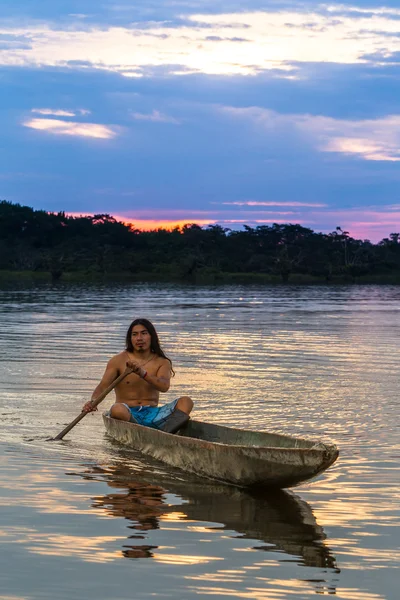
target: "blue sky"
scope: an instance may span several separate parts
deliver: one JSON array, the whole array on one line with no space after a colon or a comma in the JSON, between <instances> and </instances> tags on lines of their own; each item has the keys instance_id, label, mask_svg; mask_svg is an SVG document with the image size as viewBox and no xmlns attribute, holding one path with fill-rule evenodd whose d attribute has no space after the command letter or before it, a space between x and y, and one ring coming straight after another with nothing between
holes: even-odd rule
<instances>
[{"instance_id":1,"label":"blue sky","mask_svg":"<svg viewBox=\"0 0 400 600\"><path fill-rule=\"evenodd\" d=\"M356 237L377 241L400 229L400 6L398 0L328 3L285 1L266 2L155 0L102 2L96 1L3 0L0 7L0 198L47 210L82 214L106 212L133 222L138 228L185 222L218 223L235 229L245 224L299 223L316 231L332 231L339 225Z\"/></svg>"}]
</instances>

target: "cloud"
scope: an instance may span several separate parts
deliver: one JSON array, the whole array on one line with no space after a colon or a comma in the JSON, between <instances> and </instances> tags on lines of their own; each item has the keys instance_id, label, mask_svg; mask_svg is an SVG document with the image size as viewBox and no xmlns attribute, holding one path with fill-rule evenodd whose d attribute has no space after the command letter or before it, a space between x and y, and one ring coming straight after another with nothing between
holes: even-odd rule
<instances>
[{"instance_id":1,"label":"cloud","mask_svg":"<svg viewBox=\"0 0 400 600\"><path fill-rule=\"evenodd\" d=\"M342 4L333 4L331 5L327 5L326 9L328 13L357 13L371 15L388 15L392 17L400 16L400 10L393 8L380 6L378 7L362 8L358 6L354 6Z\"/></svg>"},{"instance_id":2,"label":"cloud","mask_svg":"<svg viewBox=\"0 0 400 600\"><path fill-rule=\"evenodd\" d=\"M303 114L281 114L271 110L253 106L240 108L226 106L218 108L224 113L236 118L246 119L264 129L266 133L278 132L283 130L292 129L311 141L315 148L323 152L351 155L369 161L382 161L395 162L400 161L400 115L389 115L383 118L354 120L346 119L335 119L331 117Z\"/></svg>"},{"instance_id":3,"label":"cloud","mask_svg":"<svg viewBox=\"0 0 400 600\"><path fill-rule=\"evenodd\" d=\"M138 113L136 112L131 114L132 118L136 120L140 120L147 121L163 123L180 124L181 122L175 118L164 114L154 109L153 112L149 114Z\"/></svg>"},{"instance_id":4,"label":"cloud","mask_svg":"<svg viewBox=\"0 0 400 600\"><path fill-rule=\"evenodd\" d=\"M33 108L30 112L43 115L49 116L47 115L56 116L67 117L71 117L79 115L85 115L90 114L90 110L79 109L75 111L69 111L61 109L37 108Z\"/></svg>"},{"instance_id":5,"label":"cloud","mask_svg":"<svg viewBox=\"0 0 400 600\"><path fill-rule=\"evenodd\" d=\"M57 135L66 135L80 137L88 137L100 139L110 139L116 137L117 133L117 128L115 127L92 123L83 123L68 121L64 121L57 119L45 119L35 118L23 122L23 126L30 128L46 132Z\"/></svg>"},{"instance_id":6,"label":"cloud","mask_svg":"<svg viewBox=\"0 0 400 600\"><path fill-rule=\"evenodd\" d=\"M287 202L270 201L266 202L254 201L238 201L236 202L222 202L223 205L248 206L257 206L255 207L264 206L276 206L291 207L289 206L296 207L309 207L320 208L328 206L322 203L312 203L291 201Z\"/></svg>"},{"instance_id":7,"label":"cloud","mask_svg":"<svg viewBox=\"0 0 400 600\"><path fill-rule=\"evenodd\" d=\"M241 225L246 224L252 226L266 225L279 224L287 224L292 221L288 219L270 218L256 219L248 218L246 219L226 219L218 220L218 224L223 225ZM300 225L304 224L304 220L300 219L296 219L295 223Z\"/></svg>"},{"instance_id":8,"label":"cloud","mask_svg":"<svg viewBox=\"0 0 400 600\"><path fill-rule=\"evenodd\" d=\"M39 109L32 109L31 112L43 115L63 116L70 117L76 116L75 115L75 113L59 109L48 109L42 108L44 109L37 108Z\"/></svg>"},{"instance_id":9,"label":"cloud","mask_svg":"<svg viewBox=\"0 0 400 600\"><path fill-rule=\"evenodd\" d=\"M5 49L8 50L17 50L15 49L24 50L30 50L31 46L28 39L23 36L19 36L12 34L11 35L6 33L0 33L0 51Z\"/></svg>"},{"instance_id":10,"label":"cloud","mask_svg":"<svg viewBox=\"0 0 400 600\"><path fill-rule=\"evenodd\" d=\"M323 218L321 221L321 214L318 215L319 225L318 230L326 232L331 231L336 225L340 225L344 230L349 231L350 235L357 239L369 239L375 243L390 235L388 233L400 232L400 212L399 207L393 206L380 207L372 206L362 206L357 208L343 209L329 209L323 213ZM311 228L313 226L313 215L309 215L308 217Z\"/></svg>"},{"instance_id":11,"label":"cloud","mask_svg":"<svg viewBox=\"0 0 400 600\"><path fill-rule=\"evenodd\" d=\"M349 7L330 7L320 4L311 12L295 9L213 14L193 14L175 24L172 20L157 23L153 21L134 23L130 27L114 26L98 26L84 27L79 19L72 27L63 29L58 26L30 23L25 26L1 28L0 33L7 41L24 39L28 47L8 45L0 51L0 64L8 66L59 67L74 69L90 68L112 71L128 77L139 77L154 68L165 67L173 74L201 73L220 75L252 75L268 70L293 71L299 68L302 63L380 64L380 56L384 56L386 63L400 51L400 21L396 10L375 9L367 10ZM246 39L241 35L245 29Z\"/></svg>"},{"instance_id":12,"label":"cloud","mask_svg":"<svg viewBox=\"0 0 400 600\"><path fill-rule=\"evenodd\" d=\"M319 143L319 149L324 152L330 152L348 155L353 155L368 161L381 161L396 162L400 160L400 115L389 115L383 118L356 120L333 119L326 117L307 117L304 122L299 125L303 130L315 135Z\"/></svg>"},{"instance_id":13,"label":"cloud","mask_svg":"<svg viewBox=\"0 0 400 600\"><path fill-rule=\"evenodd\" d=\"M355 154L367 160L376 161L400 162L400 143L395 145L388 140L375 142L364 138L355 138L337 137L326 144L322 149L327 152L332 152L343 153L348 155Z\"/></svg>"}]
</instances>

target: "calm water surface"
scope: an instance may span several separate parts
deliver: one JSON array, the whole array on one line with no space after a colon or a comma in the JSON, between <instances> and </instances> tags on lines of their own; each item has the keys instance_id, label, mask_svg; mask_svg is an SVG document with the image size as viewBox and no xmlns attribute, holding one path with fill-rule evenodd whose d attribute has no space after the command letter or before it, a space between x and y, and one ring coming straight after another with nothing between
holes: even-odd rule
<instances>
[{"instance_id":1,"label":"calm water surface","mask_svg":"<svg viewBox=\"0 0 400 600\"><path fill-rule=\"evenodd\" d=\"M250 600L300 599L329 594L345 600L398 599L399 458L400 288L387 286L301 287L192 287L147 285L59 286L4 287L0 292L0 377L1 451L0 600L86 599L235 598ZM87 416L62 442L47 442L77 415L100 378L108 359L123 348L124 335L131 320L139 315L149 318L156 324L164 347L174 362L176 376L165 400L188 393L196 402L194 417L222 424L332 440L340 446L340 460L322 476L289 492L251 494L186 474L120 446L105 435L100 414ZM112 395L103 402L104 409L112 403Z\"/></svg>"}]
</instances>

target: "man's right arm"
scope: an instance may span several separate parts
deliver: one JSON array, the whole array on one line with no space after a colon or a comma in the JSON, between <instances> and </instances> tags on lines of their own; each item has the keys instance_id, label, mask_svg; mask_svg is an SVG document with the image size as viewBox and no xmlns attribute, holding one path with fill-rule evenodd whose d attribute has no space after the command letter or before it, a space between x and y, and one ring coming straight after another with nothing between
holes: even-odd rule
<instances>
[{"instance_id":1,"label":"man's right arm","mask_svg":"<svg viewBox=\"0 0 400 600\"><path fill-rule=\"evenodd\" d=\"M91 396L91 400L85 403L82 410L86 412L90 412L97 409L97 407L93 408L92 401L99 397L102 392L113 383L113 382L119 375L119 370L117 366L118 362L115 357L111 359L107 365L106 369L100 382L96 387Z\"/></svg>"}]
</instances>

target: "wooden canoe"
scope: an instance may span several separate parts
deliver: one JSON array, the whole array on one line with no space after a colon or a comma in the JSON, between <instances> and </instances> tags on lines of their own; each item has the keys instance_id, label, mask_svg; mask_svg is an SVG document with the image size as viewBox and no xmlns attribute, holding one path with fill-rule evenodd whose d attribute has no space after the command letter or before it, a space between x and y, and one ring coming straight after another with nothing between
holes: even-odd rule
<instances>
[{"instance_id":1,"label":"wooden canoe","mask_svg":"<svg viewBox=\"0 0 400 600\"><path fill-rule=\"evenodd\" d=\"M111 418L108 413L104 413L103 418L107 432L113 438L120 442L166 463L192 473L225 483L248 488L265 487L284 488L293 487L318 475L334 463L339 453L336 445L289 436L271 433L237 429L199 421L191 419L179 433L174 435L147 427Z\"/></svg>"}]
</instances>

